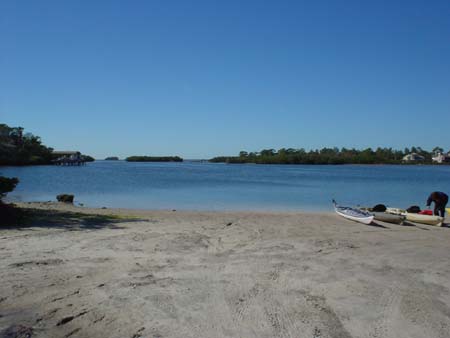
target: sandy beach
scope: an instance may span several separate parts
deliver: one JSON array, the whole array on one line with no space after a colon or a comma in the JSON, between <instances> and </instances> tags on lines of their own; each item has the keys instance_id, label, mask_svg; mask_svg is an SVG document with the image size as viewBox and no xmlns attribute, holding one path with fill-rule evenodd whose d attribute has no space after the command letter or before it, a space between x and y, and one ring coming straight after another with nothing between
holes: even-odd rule
<instances>
[{"instance_id":1,"label":"sandy beach","mask_svg":"<svg viewBox=\"0 0 450 338\"><path fill-rule=\"evenodd\" d=\"M27 227L0 228L0 337L308 337L312 338L387 337L447 338L450 334L450 228L421 225L404 226L381 223L376 226L367 226L342 219L333 213L215 212L143 211L116 209L92 209L53 203L22 203L21 207L34 209L37 216Z\"/></svg>"}]
</instances>

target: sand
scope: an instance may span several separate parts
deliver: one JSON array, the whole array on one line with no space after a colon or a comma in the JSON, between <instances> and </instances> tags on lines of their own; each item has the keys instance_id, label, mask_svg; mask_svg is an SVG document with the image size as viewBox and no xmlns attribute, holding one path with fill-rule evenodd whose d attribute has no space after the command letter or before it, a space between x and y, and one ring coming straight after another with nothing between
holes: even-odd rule
<instances>
[{"instance_id":1,"label":"sand","mask_svg":"<svg viewBox=\"0 0 450 338\"><path fill-rule=\"evenodd\" d=\"M218 212L140 211L114 209L93 209L45 203L26 203L23 207L41 209L41 215L32 226L0 229L0 337L31 337L310 337L386 337L449 338L450 331L450 228L423 225L405 226L378 223L381 226L367 226L342 219L332 213Z\"/></svg>"}]
</instances>

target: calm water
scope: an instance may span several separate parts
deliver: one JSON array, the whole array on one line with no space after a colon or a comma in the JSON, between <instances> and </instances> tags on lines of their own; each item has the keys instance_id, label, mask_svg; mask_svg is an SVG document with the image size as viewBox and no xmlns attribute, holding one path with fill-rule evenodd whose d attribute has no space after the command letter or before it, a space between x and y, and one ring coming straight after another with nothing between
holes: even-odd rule
<instances>
[{"instance_id":1,"label":"calm water","mask_svg":"<svg viewBox=\"0 0 450 338\"><path fill-rule=\"evenodd\" d=\"M14 192L8 195L10 200L35 201L55 200L56 194L69 193L75 194L76 202L95 207L119 207L145 209L237 210L331 210L331 199L334 198L342 204L357 205L371 205L382 203L392 206L405 207L415 204L423 207L429 193L434 190L450 192L450 166L356 166L350 165L340 166L268 165L232 165L189 162L179 163L129 163L122 161L98 161L81 167L36 166L32 167L1 167L0 174L7 176L14 176L20 178L20 183Z\"/></svg>"}]
</instances>

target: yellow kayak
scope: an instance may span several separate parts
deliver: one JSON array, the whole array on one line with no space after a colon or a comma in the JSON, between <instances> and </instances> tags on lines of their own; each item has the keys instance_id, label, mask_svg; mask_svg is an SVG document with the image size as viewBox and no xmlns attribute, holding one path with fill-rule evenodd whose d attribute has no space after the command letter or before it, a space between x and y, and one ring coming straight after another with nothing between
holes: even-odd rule
<instances>
[{"instance_id":1,"label":"yellow kayak","mask_svg":"<svg viewBox=\"0 0 450 338\"><path fill-rule=\"evenodd\" d=\"M419 223L438 226L442 226L442 225L444 218L442 217L429 215L425 215L416 213L410 213L406 212L406 220L414 222Z\"/></svg>"},{"instance_id":2,"label":"yellow kayak","mask_svg":"<svg viewBox=\"0 0 450 338\"><path fill-rule=\"evenodd\" d=\"M445 218L437 216L431 215L426 215L415 213L408 213L406 210L397 208L387 208L386 212L389 213L396 215L402 215L406 216L406 220L408 221L425 224L438 226L442 226L444 219ZM445 209L450 213L450 208Z\"/></svg>"},{"instance_id":3,"label":"yellow kayak","mask_svg":"<svg viewBox=\"0 0 450 338\"><path fill-rule=\"evenodd\" d=\"M446 212L450 214L450 208L446 208Z\"/></svg>"}]
</instances>

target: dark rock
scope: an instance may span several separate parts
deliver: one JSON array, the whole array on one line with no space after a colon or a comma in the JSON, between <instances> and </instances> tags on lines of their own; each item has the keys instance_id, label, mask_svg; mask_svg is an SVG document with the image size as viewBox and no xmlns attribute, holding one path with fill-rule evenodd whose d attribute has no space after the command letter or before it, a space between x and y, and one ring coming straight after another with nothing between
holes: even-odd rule
<instances>
[{"instance_id":1,"label":"dark rock","mask_svg":"<svg viewBox=\"0 0 450 338\"><path fill-rule=\"evenodd\" d=\"M71 203L73 203L74 199L74 195L72 194L59 194L61 195L57 195L57 198L56 196L58 202Z\"/></svg>"}]
</instances>

